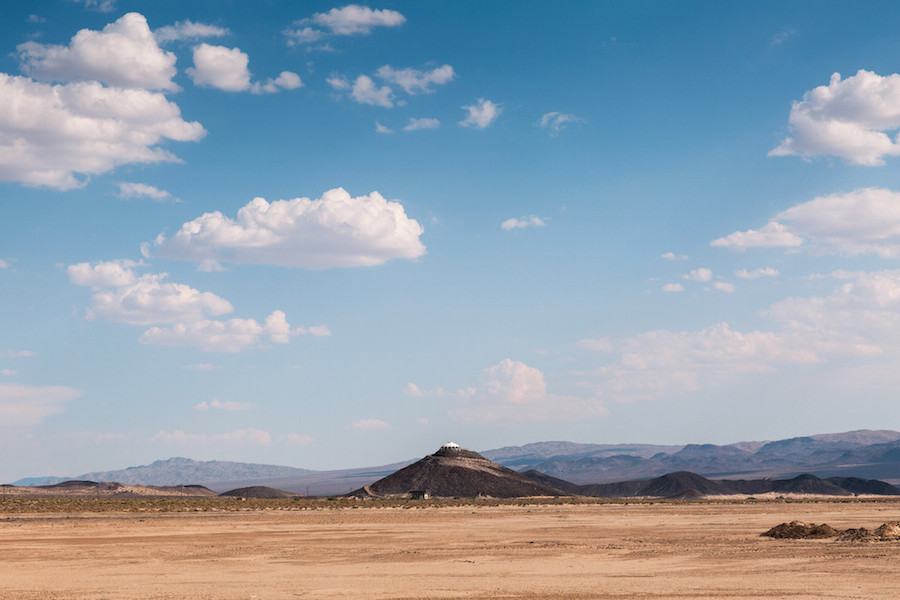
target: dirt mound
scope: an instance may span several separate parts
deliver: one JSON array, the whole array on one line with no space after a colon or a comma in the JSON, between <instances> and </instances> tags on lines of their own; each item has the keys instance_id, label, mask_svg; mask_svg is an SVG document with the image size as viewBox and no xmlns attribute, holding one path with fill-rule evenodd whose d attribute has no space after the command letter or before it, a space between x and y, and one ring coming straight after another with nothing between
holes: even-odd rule
<instances>
[{"instance_id":1,"label":"dirt mound","mask_svg":"<svg viewBox=\"0 0 900 600\"><path fill-rule=\"evenodd\" d=\"M219 496L228 497L252 498L257 499L276 499L293 498L295 494L274 488L263 486L249 486L224 492Z\"/></svg>"},{"instance_id":2,"label":"dirt mound","mask_svg":"<svg viewBox=\"0 0 900 600\"><path fill-rule=\"evenodd\" d=\"M448 444L432 454L388 476L349 494L360 497L397 497L427 495L434 497L473 497L484 496L498 498L565 495L561 491L533 480L519 473L488 460L474 452Z\"/></svg>"},{"instance_id":3,"label":"dirt mound","mask_svg":"<svg viewBox=\"0 0 900 600\"><path fill-rule=\"evenodd\" d=\"M782 539L813 539L835 537L837 541L863 542L868 541L893 541L900 540L900 521L886 522L873 531L866 528L851 528L839 531L826 524L817 525L812 523L808 524L798 521L794 521L790 523L783 523L760 535Z\"/></svg>"},{"instance_id":4,"label":"dirt mound","mask_svg":"<svg viewBox=\"0 0 900 600\"><path fill-rule=\"evenodd\" d=\"M760 535L780 539L817 539L837 536L839 532L827 524L822 524L806 523L799 521L793 521L789 523L783 523L772 528Z\"/></svg>"}]
</instances>

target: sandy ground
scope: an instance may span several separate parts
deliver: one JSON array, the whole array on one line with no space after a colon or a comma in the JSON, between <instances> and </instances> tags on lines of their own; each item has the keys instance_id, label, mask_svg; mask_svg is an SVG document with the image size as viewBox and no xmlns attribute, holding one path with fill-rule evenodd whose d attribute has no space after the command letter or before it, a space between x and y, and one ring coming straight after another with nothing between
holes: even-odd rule
<instances>
[{"instance_id":1,"label":"sandy ground","mask_svg":"<svg viewBox=\"0 0 900 600\"><path fill-rule=\"evenodd\" d=\"M826 522L838 528L875 526L900 518L900 503L834 503L658 504L347 509L306 511L141 515L128 514L0 515L0 599L110 599L467 598L625 599L698 598L883 599L900 597L900 542L856 543L827 540L772 540L758 535L779 522L795 520Z\"/></svg>"}]
</instances>

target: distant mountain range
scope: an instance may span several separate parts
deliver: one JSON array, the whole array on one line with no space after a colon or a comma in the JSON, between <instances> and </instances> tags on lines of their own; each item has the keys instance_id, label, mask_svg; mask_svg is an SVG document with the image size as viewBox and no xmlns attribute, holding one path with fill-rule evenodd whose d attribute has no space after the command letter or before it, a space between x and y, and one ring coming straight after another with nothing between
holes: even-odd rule
<instances>
[{"instance_id":1,"label":"distant mountain range","mask_svg":"<svg viewBox=\"0 0 900 600\"><path fill-rule=\"evenodd\" d=\"M767 442L741 442L722 446L709 444L680 446L637 444L606 445L565 442L541 442L480 452L484 458L520 472L535 470L545 475L578 485L648 480L676 472L689 472L708 478L725 479L790 479L802 474L810 474L822 478L849 478L876 479L896 484L900 482L900 432L861 430L843 433L825 434ZM387 465L335 471L319 471L280 466L220 461L199 461L177 457L123 470L87 473L72 477L42 477L22 479L12 483L19 486L49 485L72 479L95 481L116 481L124 484L161 486L202 485L219 492L249 486L268 486L299 494L319 495L342 494L372 483L412 463L417 459Z\"/></svg>"}]
</instances>

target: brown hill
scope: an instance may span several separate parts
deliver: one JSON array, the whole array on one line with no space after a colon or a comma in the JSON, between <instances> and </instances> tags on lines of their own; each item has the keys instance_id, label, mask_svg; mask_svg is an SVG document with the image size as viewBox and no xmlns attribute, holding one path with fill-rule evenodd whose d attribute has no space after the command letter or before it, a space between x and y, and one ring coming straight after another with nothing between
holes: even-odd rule
<instances>
[{"instance_id":1,"label":"brown hill","mask_svg":"<svg viewBox=\"0 0 900 600\"><path fill-rule=\"evenodd\" d=\"M252 486L226 491L219 495L223 497L232 497L262 499L284 499L297 497L296 495L289 492L265 486Z\"/></svg>"},{"instance_id":2,"label":"brown hill","mask_svg":"<svg viewBox=\"0 0 900 600\"><path fill-rule=\"evenodd\" d=\"M7 496L32 497L53 497L57 496L78 497L109 497L128 498L152 496L193 497L205 497L216 496L216 493L203 486L197 485L165 486L152 486L130 485L114 482L98 482L79 480L73 480L45 486L0 486L0 495Z\"/></svg>"},{"instance_id":3,"label":"brown hill","mask_svg":"<svg viewBox=\"0 0 900 600\"><path fill-rule=\"evenodd\" d=\"M455 444L449 443L444 445L436 452L392 474L353 492L349 495L361 497L488 497L503 498L537 496L556 496L565 495L560 490L530 479L521 474L491 461L477 453L460 447Z\"/></svg>"}]
</instances>

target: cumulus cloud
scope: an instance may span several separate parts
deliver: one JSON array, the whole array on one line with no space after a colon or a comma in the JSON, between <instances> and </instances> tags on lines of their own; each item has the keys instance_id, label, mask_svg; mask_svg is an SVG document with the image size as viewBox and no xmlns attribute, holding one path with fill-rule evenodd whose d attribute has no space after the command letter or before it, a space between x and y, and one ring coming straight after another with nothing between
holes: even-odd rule
<instances>
[{"instance_id":1,"label":"cumulus cloud","mask_svg":"<svg viewBox=\"0 0 900 600\"><path fill-rule=\"evenodd\" d=\"M661 288L663 292L675 293L684 291L683 285L679 283L670 283L664 284Z\"/></svg>"},{"instance_id":2,"label":"cumulus cloud","mask_svg":"<svg viewBox=\"0 0 900 600\"><path fill-rule=\"evenodd\" d=\"M791 136L784 139L779 146L769 152L770 156L800 156L805 158L826 155L839 157L849 164L871 166L884 165L884 157L900 155L900 143L891 137L900 127L900 75L895 74L885 77L860 69L857 74L842 80L840 73L833 73L828 86L820 86L806 93L802 101L793 103L789 119Z\"/></svg>"},{"instance_id":3,"label":"cumulus cloud","mask_svg":"<svg viewBox=\"0 0 900 600\"><path fill-rule=\"evenodd\" d=\"M196 85L215 87L222 90L235 92L249 90L251 85L251 75L248 68L249 56L238 48L228 48L221 46L215 46L203 43L195 47L193 51L193 67L189 67L186 71Z\"/></svg>"},{"instance_id":4,"label":"cumulus cloud","mask_svg":"<svg viewBox=\"0 0 900 600\"><path fill-rule=\"evenodd\" d=\"M284 439L287 444L295 446L301 446L301 447L310 445L314 442L314 438L308 434L298 434L294 432L290 432Z\"/></svg>"},{"instance_id":5,"label":"cumulus cloud","mask_svg":"<svg viewBox=\"0 0 900 600\"><path fill-rule=\"evenodd\" d=\"M272 441L271 436L268 432L251 428L247 428L219 434L201 434L187 433L183 430L177 430L170 432L160 430L154 437L155 440L167 443L185 444L212 443L247 444L261 446L270 446Z\"/></svg>"},{"instance_id":6,"label":"cumulus cloud","mask_svg":"<svg viewBox=\"0 0 900 600\"><path fill-rule=\"evenodd\" d=\"M342 187L327 192L319 199L300 198L270 202L260 198L254 199L238 211L236 219L228 218L219 212L207 213L185 224L170 239L160 234L155 241L156 253L163 257L184 260L268 264L309 269L319 269L376 265L398 258L412 259L423 255L426 249L419 239L424 231L417 221L408 218L400 202L386 200L377 192L353 198Z\"/></svg>"},{"instance_id":7,"label":"cumulus cloud","mask_svg":"<svg viewBox=\"0 0 900 600\"><path fill-rule=\"evenodd\" d=\"M51 85L0 73L0 180L64 190L83 186L86 181L77 179L76 174L91 175L104 173L124 164L144 164L179 161L176 156L157 146L166 140L187 142L201 140L207 133L199 123L183 121L178 105L169 101L160 93L145 90L107 87L96 81Z\"/></svg>"},{"instance_id":8,"label":"cumulus cloud","mask_svg":"<svg viewBox=\"0 0 900 600\"><path fill-rule=\"evenodd\" d=\"M740 278L749 280L756 279L763 277L775 277L779 276L779 271L769 267L760 268L749 271L747 269L743 269L734 271L735 275Z\"/></svg>"},{"instance_id":9,"label":"cumulus cloud","mask_svg":"<svg viewBox=\"0 0 900 600\"><path fill-rule=\"evenodd\" d=\"M235 92L249 91L256 94L277 92L284 89L295 89L303 86L299 75L285 70L275 79L270 78L263 82L251 82L251 74L249 70L249 56L238 48L230 48L203 43L195 47L193 51L194 66L185 70L196 85L213 87L224 91Z\"/></svg>"},{"instance_id":10,"label":"cumulus cloud","mask_svg":"<svg viewBox=\"0 0 900 600\"><path fill-rule=\"evenodd\" d=\"M672 252L667 252L663 254L662 253L661 258L672 261L677 260L685 260L689 257L685 255L677 255Z\"/></svg>"},{"instance_id":11,"label":"cumulus cloud","mask_svg":"<svg viewBox=\"0 0 900 600\"><path fill-rule=\"evenodd\" d=\"M93 264L81 263L69 266L67 270L71 283L94 288L90 310L88 314L89 318L104 318L108 320L138 325L145 325L203 319L208 315L222 315L233 311L233 306L229 302L209 292L202 292L183 284L165 282L166 274L146 274L139 276L131 269L135 264L128 261L112 261Z\"/></svg>"},{"instance_id":12,"label":"cumulus cloud","mask_svg":"<svg viewBox=\"0 0 900 600\"><path fill-rule=\"evenodd\" d=\"M23 71L29 76L42 81L68 82L75 81L99 81L115 87L173 91L179 89L172 79L176 73L176 58L174 54L160 49L143 15L136 13L128 13L116 21L107 25L102 31L83 29L72 38L68 46L46 45L31 41L21 44L17 48Z\"/></svg>"},{"instance_id":13,"label":"cumulus cloud","mask_svg":"<svg viewBox=\"0 0 900 600\"><path fill-rule=\"evenodd\" d=\"M410 68L400 69L395 69L389 65L383 65L376 73L379 78L387 82L400 86L406 93L411 95L434 92L433 85L443 85L453 80L455 74L452 66L446 65L427 71L422 71Z\"/></svg>"},{"instance_id":14,"label":"cumulus cloud","mask_svg":"<svg viewBox=\"0 0 900 600\"><path fill-rule=\"evenodd\" d=\"M440 127L440 122L438 119L430 118L410 118L409 123L402 129L405 131L412 131L432 129L436 129Z\"/></svg>"},{"instance_id":15,"label":"cumulus cloud","mask_svg":"<svg viewBox=\"0 0 900 600\"><path fill-rule=\"evenodd\" d=\"M479 99L475 105L467 105L462 107L467 113L467 117L458 123L462 126L482 129L486 128L498 118L502 112L502 105L496 104L488 100L483 99Z\"/></svg>"},{"instance_id":16,"label":"cumulus cloud","mask_svg":"<svg viewBox=\"0 0 900 600\"><path fill-rule=\"evenodd\" d=\"M712 278L712 271L707 268L700 268L691 270L688 274L683 275L682 278L689 281L704 282L710 281Z\"/></svg>"},{"instance_id":17,"label":"cumulus cloud","mask_svg":"<svg viewBox=\"0 0 900 600\"><path fill-rule=\"evenodd\" d=\"M712 284L713 289L726 293L733 293L736 289L734 285L730 283L718 281Z\"/></svg>"},{"instance_id":18,"label":"cumulus cloud","mask_svg":"<svg viewBox=\"0 0 900 600\"><path fill-rule=\"evenodd\" d=\"M297 43L315 40L322 36L308 25L313 25L324 28L332 34L340 36L359 35L369 34L374 27L394 27L402 25L407 20L402 14L396 11L384 9L379 10L359 5L348 5L341 8L334 8L325 13L318 13L309 18L297 22L298 29L289 29L285 31L286 35Z\"/></svg>"},{"instance_id":19,"label":"cumulus cloud","mask_svg":"<svg viewBox=\"0 0 900 600\"><path fill-rule=\"evenodd\" d=\"M37 425L44 421L47 417L64 412L66 404L80 397L82 393L75 389L63 386L38 386L7 384L0 384L0 427Z\"/></svg>"},{"instance_id":20,"label":"cumulus cloud","mask_svg":"<svg viewBox=\"0 0 900 600\"><path fill-rule=\"evenodd\" d=\"M143 326L165 324L171 327L154 326L144 332L140 339L140 343L179 347L195 347L214 352L237 352L259 344L266 335L272 343L288 343L291 337L308 334L315 336L331 335L326 325L308 328L291 328L283 311L275 310L261 324L253 319L210 320L210 316L220 316L233 312L231 302L209 292L202 292L187 285L167 282L167 273L150 273L139 275L133 270L142 264L129 261L111 261L93 264L79 263L68 267L70 282L93 288L91 304L86 316L91 319L103 318L111 321Z\"/></svg>"},{"instance_id":21,"label":"cumulus cloud","mask_svg":"<svg viewBox=\"0 0 900 600\"><path fill-rule=\"evenodd\" d=\"M290 90L299 88L303 86L303 82L297 74L289 71L282 71L276 79L269 78L264 82L254 82L251 86L250 91L255 94L268 93L275 93L284 90Z\"/></svg>"},{"instance_id":22,"label":"cumulus cloud","mask_svg":"<svg viewBox=\"0 0 900 600\"><path fill-rule=\"evenodd\" d=\"M34 351L26 350L8 350L3 353L0 356L7 358L28 358L36 356L36 354Z\"/></svg>"},{"instance_id":23,"label":"cumulus cloud","mask_svg":"<svg viewBox=\"0 0 900 600\"><path fill-rule=\"evenodd\" d=\"M119 189L118 196L124 199L149 198L158 202L163 202L172 199L171 195L168 191L162 190L148 184L132 182L116 182L116 185Z\"/></svg>"},{"instance_id":24,"label":"cumulus cloud","mask_svg":"<svg viewBox=\"0 0 900 600\"><path fill-rule=\"evenodd\" d=\"M569 125L574 124L583 123L584 120L572 114L568 114L557 112L550 112L543 114L539 122L539 126L556 134Z\"/></svg>"},{"instance_id":25,"label":"cumulus cloud","mask_svg":"<svg viewBox=\"0 0 900 600\"><path fill-rule=\"evenodd\" d=\"M454 420L470 423L511 423L548 420L566 420L593 415L602 415L608 412L596 398L585 399L569 396L556 395L548 392L544 375L540 370L510 359L505 359L483 372L476 386L449 392L440 389L433 391L423 391L422 396L447 397L452 400L448 413Z\"/></svg>"},{"instance_id":26,"label":"cumulus cloud","mask_svg":"<svg viewBox=\"0 0 900 600\"><path fill-rule=\"evenodd\" d=\"M240 319L236 318L222 321L203 319L177 323L169 327L152 327L144 332L140 338L140 343L176 347L196 347L205 351L214 352L234 353L259 344L263 336L269 336L270 340L277 343L287 343L290 337L307 333L304 328L290 328L283 311L273 311L262 324L253 319Z\"/></svg>"},{"instance_id":27,"label":"cumulus cloud","mask_svg":"<svg viewBox=\"0 0 900 600\"><path fill-rule=\"evenodd\" d=\"M242 411L251 409L253 405L249 403L245 403L230 401L221 401L217 399L213 399L211 402L203 401L195 405L195 410L204 411L213 410L236 411Z\"/></svg>"},{"instance_id":28,"label":"cumulus cloud","mask_svg":"<svg viewBox=\"0 0 900 600\"><path fill-rule=\"evenodd\" d=\"M595 392L599 397L628 402L686 393L721 385L746 374L776 371L823 363L840 356L867 357L898 357L900 350L900 269L872 272L836 272L831 275L840 284L826 296L790 297L774 304L763 314L773 321L772 329L743 332L724 322L698 331L651 331L612 341L614 360L589 374L587 378L595 378Z\"/></svg>"},{"instance_id":29,"label":"cumulus cloud","mask_svg":"<svg viewBox=\"0 0 900 600\"><path fill-rule=\"evenodd\" d=\"M751 248L778 247L795 248L803 244L803 239L791 232L782 224L772 221L759 230L749 230L741 232L737 232L714 240L709 244L714 247L721 247L741 251Z\"/></svg>"},{"instance_id":30,"label":"cumulus cloud","mask_svg":"<svg viewBox=\"0 0 900 600\"><path fill-rule=\"evenodd\" d=\"M804 345L802 339L778 333L757 331L745 333L733 330L727 323L720 323L712 327L694 332L652 331L622 340L617 344L618 361L597 369L595 375L599 377L598 393L616 400L629 402L694 391L713 385L718 385L739 374L767 371L787 363L810 364L818 361L818 356Z\"/></svg>"},{"instance_id":31,"label":"cumulus cloud","mask_svg":"<svg viewBox=\"0 0 900 600\"><path fill-rule=\"evenodd\" d=\"M395 131L387 127L376 121L376 125L375 129L376 133L387 134L391 134L395 133Z\"/></svg>"},{"instance_id":32,"label":"cumulus cloud","mask_svg":"<svg viewBox=\"0 0 900 600\"><path fill-rule=\"evenodd\" d=\"M501 223L501 229L505 231L521 228L534 227L541 227L546 225L546 222L542 219L534 215L518 218L509 218Z\"/></svg>"},{"instance_id":33,"label":"cumulus cloud","mask_svg":"<svg viewBox=\"0 0 900 600\"><path fill-rule=\"evenodd\" d=\"M864 188L851 192L818 197L811 201L799 204L781 212L763 230L738 232L711 242L712 246L725 247L741 250L751 247L798 247L808 240L810 251L815 252L851 255L874 254L887 258L900 257L900 193L880 188Z\"/></svg>"},{"instance_id":34,"label":"cumulus cloud","mask_svg":"<svg viewBox=\"0 0 900 600\"><path fill-rule=\"evenodd\" d=\"M350 427L355 430L362 431L372 431L390 428L390 425L384 421L379 419L360 419L362 420L357 420L351 423Z\"/></svg>"},{"instance_id":35,"label":"cumulus cloud","mask_svg":"<svg viewBox=\"0 0 900 600\"><path fill-rule=\"evenodd\" d=\"M155 38L158 43L164 43L172 41L176 41L197 39L226 36L230 33L229 29L207 24L194 22L189 20L185 20L177 22L173 25L165 26L158 29L153 32Z\"/></svg>"}]
</instances>

